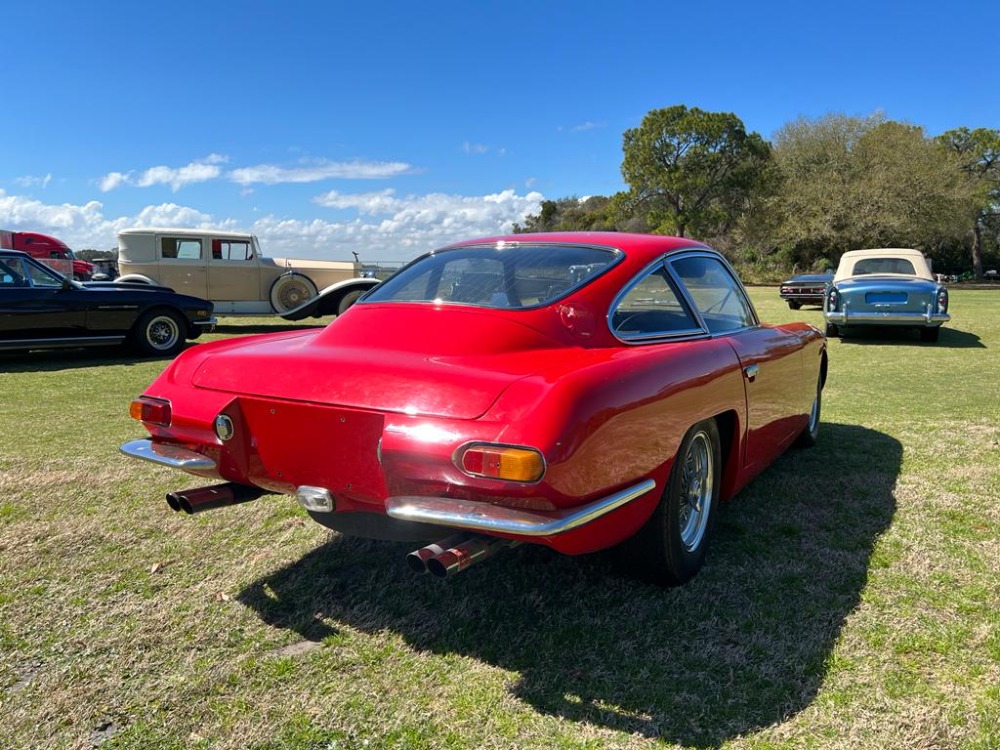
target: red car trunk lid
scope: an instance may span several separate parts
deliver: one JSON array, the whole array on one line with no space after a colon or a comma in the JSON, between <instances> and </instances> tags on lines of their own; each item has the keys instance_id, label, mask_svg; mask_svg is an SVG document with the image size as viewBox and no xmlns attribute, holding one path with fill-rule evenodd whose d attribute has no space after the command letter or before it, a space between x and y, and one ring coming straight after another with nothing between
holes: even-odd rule
<instances>
[{"instance_id":1,"label":"red car trunk lid","mask_svg":"<svg viewBox=\"0 0 1000 750\"><path fill-rule=\"evenodd\" d=\"M319 403L351 408L465 419L480 417L508 385L538 370L541 350L553 347L553 341L529 326L492 311L395 304L358 306L313 336L266 336L207 356L192 378L194 386L255 396Z\"/></svg>"}]
</instances>

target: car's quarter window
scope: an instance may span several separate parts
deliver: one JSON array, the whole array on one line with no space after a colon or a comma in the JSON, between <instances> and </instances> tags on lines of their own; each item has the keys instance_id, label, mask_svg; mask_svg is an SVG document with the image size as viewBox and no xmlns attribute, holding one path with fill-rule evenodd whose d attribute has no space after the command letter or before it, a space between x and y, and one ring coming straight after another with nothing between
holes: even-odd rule
<instances>
[{"instance_id":1,"label":"car's quarter window","mask_svg":"<svg viewBox=\"0 0 1000 750\"><path fill-rule=\"evenodd\" d=\"M609 322L613 331L617 337L626 341L700 334L705 332L679 296L672 280L662 262L644 272L640 277L629 284L612 305Z\"/></svg>"},{"instance_id":2,"label":"car's quarter window","mask_svg":"<svg viewBox=\"0 0 1000 750\"><path fill-rule=\"evenodd\" d=\"M162 259L181 259L196 260L202 258L202 241L199 239L168 237L161 237L160 247Z\"/></svg>"},{"instance_id":3,"label":"car's quarter window","mask_svg":"<svg viewBox=\"0 0 1000 750\"><path fill-rule=\"evenodd\" d=\"M420 302L461 304L503 309L517 309L547 304L566 295L569 291L587 283L617 260L621 255L613 249L570 245L518 244L463 247L438 251L422 257L376 287L361 302Z\"/></svg>"},{"instance_id":4,"label":"car's quarter window","mask_svg":"<svg viewBox=\"0 0 1000 750\"><path fill-rule=\"evenodd\" d=\"M756 325L756 319L751 306L740 284L724 264L717 258L705 255L693 255L670 260L670 264L678 278L684 286L690 298L698 310L709 331L714 334L741 329Z\"/></svg>"},{"instance_id":5,"label":"car's quarter window","mask_svg":"<svg viewBox=\"0 0 1000 750\"><path fill-rule=\"evenodd\" d=\"M853 275L889 274L916 275L916 271L913 265L909 260L902 258L866 258L855 261Z\"/></svg>"}]
</instances>

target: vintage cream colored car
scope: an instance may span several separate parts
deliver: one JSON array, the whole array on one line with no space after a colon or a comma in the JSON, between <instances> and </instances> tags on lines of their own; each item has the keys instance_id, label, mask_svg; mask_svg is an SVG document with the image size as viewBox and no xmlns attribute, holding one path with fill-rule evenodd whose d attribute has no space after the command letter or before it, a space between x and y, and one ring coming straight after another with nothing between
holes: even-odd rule
<instances>
[{"instance_id":1,"label":"vintage cream colored car","mask_svg":"<svg viewBox=\"0 0 1000 750\"><path fill-rule=\"evenodd\" d=\"M951 320L948 313L949 299L947 289L935 279L928 260L919 250L888 248L850 251L843 254L832 282L827 288L824 303L824 313L827 337L839 336L849 329L872 326L910 327L919 330L922 341L933 342L939 340L941 325Z\"/></svg>"},{"instance_id":2,"label":"vintage cream colored car","mask_svg":"<svg viewBox=\"0 0 1000 750\"><path fill-rule=\"evenodd\" d=\"M292 319L341 313L366 291L378 283L377 279L361 278L362 266L358 261L293 260L263 257L256 236L246 233L166 228L138 228L121 231L118 236L119 283L140 283L167 286L178 292L210 300L214 303L216 314L277 314Z\"/></svg>"}]
</instances>

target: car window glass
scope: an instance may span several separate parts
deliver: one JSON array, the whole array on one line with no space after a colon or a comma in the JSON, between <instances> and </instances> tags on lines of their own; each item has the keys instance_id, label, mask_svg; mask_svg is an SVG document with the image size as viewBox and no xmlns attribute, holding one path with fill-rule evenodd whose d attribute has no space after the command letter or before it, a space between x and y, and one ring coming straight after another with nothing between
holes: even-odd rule
<instances>
[{"instance_id":1,"label":"car window glass","mask_svg":"<svg viewBox=\"0 0 1000 750\"><path fill-rule=\"evenodd\" d=\"M0 262L0 286L11 287L20 287L26 285L20 264L17 260L4 260Z\"/></svg>"},{"instance_id":2,"label":"car window glass","mask_svg":"<svg viewBox=\"0 0 1000 750\"><path fill-rule=\"evenodd\" d=\"M853 275L888 274L917 275L913 265L909 260L902 258L863 258L854 263Z\"/></svg>"},{"instance_id":3,"label":"car window glass","mask_svg":"<svg viewBox=\"0 0 1000 750\"><path fill-rule=\"evenodd\" d=\"M689 256L672 261L671 265L686 288L710 332L717 333L740 329L755 325L754 315L742 289L734 277L718 259L705 256Z\"/></svg>"},{"instance_id":4,"label":"car window glass","mask_svg":"<svg viewBox=\"0 0 1000 750\"><path fill-rule=\"evenodd\" d=\"M664 267L660 265L631 286L615 307L611 316L611 326L616 335L623 339L638 338L701 331L700 326L680 299Z\"/></svg>"},{"instance_id":5,"label":"car window glass","mask_svg":"<svg viewBox=\"0 0 1000 750\"><path fill-rule=\"evenodd\" d=\"M249 241L235 241L216 239L212 239L212 258L215 260L224 260L245 261L250 260L253 258Z\"/></svg>"},{"instance_id":6,"label":"car window glass","mask_svg":"<svg viewBox=\"0 0 1000 750\"><path fill-rule=\"evenodd\" d=\"M586 283L615 261L618 256L614 251L600 248L568 246L516 245L512 246L481 246L442 251L423 257L384 282L367 295L363 302L387 302L391 301L453 303L505 309L529 307L547 304L562 297L571 290Z\"/></svg>"},{"instance_id":7,"label":"car window glass","mask_svg":"<svg viewBox=\"0 0 1000 750\"><path fill-rule=\"evenodd\" d=\"M161 257L165 259L201 259L201 254L202 244L200 239L162 237L160 246L161 248Z\"/></svg>"}]
</instances>

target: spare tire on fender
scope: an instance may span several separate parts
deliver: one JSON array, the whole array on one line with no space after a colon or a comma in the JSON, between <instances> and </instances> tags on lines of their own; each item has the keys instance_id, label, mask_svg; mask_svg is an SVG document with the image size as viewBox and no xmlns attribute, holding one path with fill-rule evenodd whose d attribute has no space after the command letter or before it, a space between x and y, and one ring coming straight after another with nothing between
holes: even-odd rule
<instances>
[{"instance_id":1,"label":"spare tire on fender","mask_svg":"<svg viewBox=\"0 0 1000 750\"><path fill-rule=\"evenodd\" d=\"M300 306L316 296L317 292L315 284L306 276L296 273L286 273L275 280L270 289L270 302L273 310L279 314L287 312Z\"/></svg>"}]
</instances>

